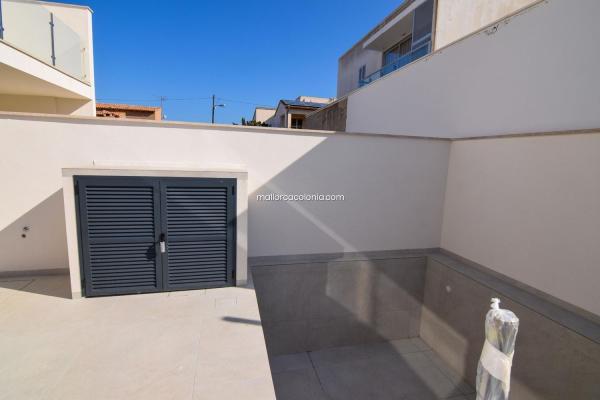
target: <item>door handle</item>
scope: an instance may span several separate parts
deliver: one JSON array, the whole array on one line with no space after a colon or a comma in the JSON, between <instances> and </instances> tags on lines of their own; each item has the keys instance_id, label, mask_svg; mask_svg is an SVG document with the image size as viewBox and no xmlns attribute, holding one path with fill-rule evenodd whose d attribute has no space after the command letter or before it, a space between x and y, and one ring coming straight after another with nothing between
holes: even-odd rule
<instances>
[{"instance_id":1,"label":"door handle","mask_svg":"<svg viewBox=\"0 0 600 400\"><path fill-rule=\"evenodd\" d=\"M165 254L166 250L165 234L161 233L159 240L160 248L160 252Z\"/></svg>"}]
</instances>

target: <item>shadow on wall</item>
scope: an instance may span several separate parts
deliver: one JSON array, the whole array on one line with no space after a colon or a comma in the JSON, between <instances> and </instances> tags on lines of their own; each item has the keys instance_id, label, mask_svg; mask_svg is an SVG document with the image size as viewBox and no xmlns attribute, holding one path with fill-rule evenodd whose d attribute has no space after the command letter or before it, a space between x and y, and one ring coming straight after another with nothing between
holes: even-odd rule
<instances>
[{"instance_id":1,"label":"shadow on wall","mask_svg":"<svg viewBox=\"0 0 600 400\"><path fill-rule=\"evenodd\" d=\"M95 110L91 108L91 101L87 100L48 97L44 96L8 95L4 94L0 94L0 110L10 112L20 112L37 113L69 115L76 114L89 115L95 115ZM90 112L84 112L84 108L89 108Z\"/></svg>"},{"instance_id":2,"label":"shadow on wall","mask_svg":"<svg viewBox=\"0 0 600 400\"><path fill-rule=\"evenodd\" d=\"M440 273L433 264L426 265L426 257L361 261L341 260L285 265L265 265L254 268L253 273L267 345L271 355L296 353L334 347L384 341L421 335L454 371L450 378L456 385L462 378L474 386L477 366L484 339L484 322L491 297L501 297L504 306L515 311L522 321L514 364L512 394L514 398L527 399L567 398L576 399L594 398L599 389L594 377L600 355L585 355L586 346L580 338L544 317L506 298L493 290L459 274ZM358 150L349 146L342 149L346 157L332 158L330 146L337 145L332 138L325 141L249 195L249 254L264 254L263 249L280 250L277 254L336 253L375 250L435 247L423 243L439 243L429 234L440 216L436 211L443 193L435 193L431 161L417 152L412 156L403 154L398 165L384 167L368 145ZM256 194L342 193L346 199L340 202L257 202ZM421 389L439 397L441 389L429 384L414 366L404 365L421 385ZM402 358L391 345L387 345L391 355ZM277 220L279 225L261 224L265 220ZM387 187L404 189L385 192ZM398 150L392 146L383 152ZM390 160L384 153L381 160Z\"/></svg>"},{"instance_id":3,"label":"shadow on wall","mask_svg":"<svg viewBox=\"0 0 600 400\"><path fill-rule=\"evenodd\" d=\"M62 188L53 193L0 231L0 275L2 272L55 269L62 270L68 269L68 261L63 197Z\"/></svg>"},{"instance_id":4,"label":"shadow on wall","mask_svg":"<svg viewBox=\"0 0 600 400\"><path fill-rule=\"evenodd\" d=\"M441 141L376 137L364 141L362 137L334 136L325 140L249 194L248 235L250 256L291 255L326 253L330 255L357 252L438 247L439 241L449 144ZM345 260L320 261L315 263L260 267L252 270L266 336L271 354L280 354L419 336L420 313L424 289L425 257L421 255L379 260ZM345 199L338 201L260 201L257 196L270 194L341 194Z\"/></svg>"},{"instance_id":5,"label":"shadow on wall","mask_svg":"<svg viewBox=\"0 0 600 400\"><path fill-rule=\"evenodd\" d=\"M249 194L248 231L248 248L250 257L288 254L335 253L439 247L440 241L442 214L449 146L448 142L413 139L400 139L380 137L369 138L341 136L329 137ZM342 201L258 201L257 196L270 194L334 194L343 195Z\"/></svg>"},{"instance_id":6,"label":"shadow on wall","mask_svg":"<svg viewBox=\"0 0 600 400\"><path fill-rule=\"evenodd\" d=\"M375 145L370 141L339 141L331 136L249 195L249 255L332 253L435 247L439 244L439 231L445 176L444 172L447 148L441 142L439 148L427 141L408 141L410 152L389 141L389 146ZM459 383L428 368L424 352L406 357L386 341L418 336L425 277L425 256L418 255L378 260L336 260L284 265L264 265L253 268L251 272L257 295L267 347L271 356L343 346L380 343L380 350L386 354L386 363L378 364L376 360L362 360L354 367L369 369L369 385L358 379L348 381L331 369L331 378L345 393L337 393L336 398L372 398L374 387L387 398L396 398L400 394L418 394L426 398L444 398L463 394L457 388ZM314 201L289 202L285 201L259 201L256 196L272 194L343 194L345 200L332 202ZM421 152L420 146L433 146Z\"/></svg>"},{"instance_id":7,"label":"shadow on wall","mask_svg":"<svg viewBox=\"0 0 600 400\"><path fill-rule=\"evenodd\" d=\"M68 269L64 208L62 188L43 200L33 208L0 231L0 288L63 298L71 298L70 283ZM43 275L26 276L29 270L33 274L36 270Z\"/></svg>"}]
</instances>

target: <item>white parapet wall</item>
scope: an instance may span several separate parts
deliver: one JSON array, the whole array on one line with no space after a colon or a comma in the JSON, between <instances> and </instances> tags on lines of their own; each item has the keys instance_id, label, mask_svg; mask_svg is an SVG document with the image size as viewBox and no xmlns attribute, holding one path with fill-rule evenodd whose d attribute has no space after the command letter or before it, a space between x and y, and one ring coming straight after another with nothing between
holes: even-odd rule
<instances>
[{"instance_id":1,"label":"white parapet wall","mask_svg":"<svg viewBox=\"0 0 600 400\"><path fill-rule=\"evenodd\" d=\"M62 172L64 168L107 168L159 170L247 170L248 182L248 256L257 256L329 253L439 247L449 145L445 140L306 132L284 130L160 122L143 122L86 118L17 116L0 115L0 175L5 186L0 216L0 271L57 268L68 267ZM337 194L345 197L342 201L257 201L257 194ZM25 238L21 237L24 227L29 227Z\"/></svg>"},{"instance_id":2,"label":"white parapet wall","mask_svg":"<svg viewBox=\"0 0 600 400\"><path fill-rule=\"evenodd\" d=\"M532 132L595 128L600 126L600 80L598 74L600 51L597 40L600 35L600 25L596 22L600 11L600 3L596 0L548 0L537 4L499 23L440 50L349 94L346 131L446 137L450 138Z\"/></svg>"},{"instance_id":3,"label":"white parapet wall","mask_svg":"<svg viewBox=\"0 0 600 400\"><path fill-rule=\"evenodd\" d=\"M492 1L484 0L437 0L435 36L435 41L434 46L436 50L446 46L453 42L518 11L541 0L496 0Z\"/></svg>"},{"instance_id":4,"label":"white parapet wall","mask_svg":"<svg viewBox=\"0 0 600 400\"><path fill-rule=\"evenodd\" d=\"M315 131L298 132L291 130L181 123L0 114L0 176L5 187L0 212L0 272L67 268L69 255L66 237L72 234L72 190L63 189L70 181L69 171L90 171L138 175L147 170L150 175L188 176L225 171L244 171L247 176L247 216L247 253L249 257L280 255L353 252L441 247L590 312L600 315L598 291L600 248L600 130L563 134L456 140L414 138L383 135L357 135ZM345 196L339 201L259 201L257 195L332 194Z\"/></svg>"},{"instance_id":5,"label":"white parapet wall","mask_svg":"<svg viewBox=\"0 0 600 400\"><path fill-rule=\"evenodd\" d=\"M442 240L442 247L503 274L600 316L600 244L600 129L594 133L547 136L521 137L456 141L452 143L445 200Z\"/></svg>"}]
</instances>

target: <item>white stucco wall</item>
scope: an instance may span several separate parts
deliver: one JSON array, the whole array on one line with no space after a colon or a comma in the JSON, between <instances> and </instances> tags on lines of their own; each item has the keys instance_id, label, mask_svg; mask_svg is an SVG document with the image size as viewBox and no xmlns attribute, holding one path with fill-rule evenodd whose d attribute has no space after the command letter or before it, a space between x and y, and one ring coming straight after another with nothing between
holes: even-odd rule
<instances>
[{"instance_id":1,"label":"white stucco wall","mask_svg":"<svg viewBox=\"0 0 600 400\"><path fill-rule=\"evenodd\" d=\"M366 76L375 72L382 67L382 52L376 50L364 49L361 42L359 46L350 50L339 59L338 64L337 97L339 98L358 88L359 70L361 66L366 65Z\"/></svg>"},{"instance_id":2,"label":"white stucco wall","mask_svg":"<svg viewBox=\"0 0 600 400\"><path fill-rule=\"evenodd\" d=\"M457 137L593 128L600 127L600 80L597 75L600 62L600 48L597 42L600 32L597 17L600 13L600 2L593 0L548 0L532 7L498 25L497 29L478 33L443 49L387 76L351 94L348 99L347 131L447 137Z\"/></svg>"},{"instance_id":3,"label":"white stucco wall","mask_svg":"<svg viewBox=\"0 0 600 400\"><path fill-rule=\"evenodd\" d=\"M67 252L62 201L62 168L90 167L95 163L104 166L143 165L148 169L182 165L197 169L215 168L220 169L234 168L248 171L249 212L248 217L248 256L343 252L412 248L439 247L449 141L361 136L264 129L253 129L239 127L108 120L54 118L45 120L0 116L0 178L4 184L3 201L0 210L0 270L12 270L67 267ZM337 202L257 202L256 195L270 193L300 194L304 193L343 194L346 200ZM26 239L20 238L23 226L31 227Z\"/></svg>"},{"instance_id":4,"label":"white stucco wall","mask_svg":"<svg viewBox=\"0 0 600 400\"><path fill-rule=\"evenodd\" d=\"M261 108L256 108L254 113L253 118L256 122L262 122L264 123L271 119L275 113L275 110L271 109Z\"/></svg>"},{"instance_id":5,"label":"white stucco wall","mask_svg":"<svg viewBox=\"0 0 600 400\"><path fill-rule=\"evenodd\" d=\"M270 126L273 127L285 128L286 121L289 121L289 115L287 115L287 110L285 106L283 106L281 102L279 103L278 103L277 107L272 117L271 116ZM283 124L282 121L282 115L283 117Z\"/></svg>"},{"instance_id":6,"label":"white stucco wall","mask_svg":"<svg viewBox=\"0 0 600 400\"><path fill-rule=\"evenodd\" d=\"M443 47L498 20L540 0L437 0L436 36L434 45L436 50Z\"/></svg>"},{"instance_id":7,"label":"white stucco wall","mask_svg":"<svg viewBox=\"0 0 600 400\"><path fill-rule=\"evenodd\" d=\"M442 247L559 298L600 315L600 265L600 132L592 134L586 134L458 141L452 143L445 200L442 240Z\"/></svg>"},{"instance_id":8,"label":"white stucco wall","mask_svg":"<svg viewBox=\"0 0 600 400\"><path fill-rule=\"evenodd\" d=\"M225 126L51 117L21 117L0 114L0 177L4 183L3 200L0 210L0 271L67 267L62 168L110 167L147 169L240 170L248 171L248 256L280 255L442 247L591 312L600 314L598 293L600 249L600 133L444 141L382 136L364 136ZM309 193L344 194L344 202L258 202L255 195L272 193L295 194Z\"/></svg>"}]
</instances>

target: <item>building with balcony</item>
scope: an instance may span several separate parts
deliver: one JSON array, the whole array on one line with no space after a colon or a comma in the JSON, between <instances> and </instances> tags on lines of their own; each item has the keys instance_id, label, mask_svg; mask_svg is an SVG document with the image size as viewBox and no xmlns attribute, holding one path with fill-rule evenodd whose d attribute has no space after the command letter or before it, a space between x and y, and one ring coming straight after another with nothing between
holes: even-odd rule
<instances>
[{"instance_id":1,"label":"building with balcony","mask_svg":"<svg viewBox=\"0 0 600 400\"><path fill-rule=\"evenodd\" d=\"M566 126L583 128L594 122L597 111L597 77L590 67L598 62L597 46L582 25L581 9L593 6L588 0L576 6L571 3L524 0L501 0L490 2L479 0L438 0L431 3L415 0L404 3L340 58L338 76L338 100L306 116L305 126L313 129L390 134L410 133L419 136L443 135L456 137L470 135L493 136L502 132L514 134L557 129ZM431 30L426 51L415 53L415 40L424 34L416 34L420 10L431 16ZM387 56L392 62L385 65ZM581 47L590 51L580 52Z\"/></svg>"},{"instance_id":2,"label":"building with balcony","mask_svg":"<svg viewBox=\"0 0 600 400\"><path fill-rule=\"evenodd\" d=\"M88 7L50 2L18 0L0 0L0 111L7 111L92 116L96 115L95 104L92 27L92 12Z\"/></svg>"},{"instance_id":3,"label":"building with balcony","mask_svg":"<svg viewBox=\"0 0 600 400\"><path fill-rule=\"evenodd\" d=\"M407 64L431 51L433 25L434 17L434 0L407 0L389 15L370 32L340 57L338 64L338 81L337 96L341 97L358 88Z\"/></svg>"},{"instance_id":4,"label":"building with balcony","mask_svg":"<svg viewBox=\"0 0 600 400\"><path fill-rule=\"evenodd\" d=\"M380 23L339 58L337 96L342 97L353 91L413 62L435 50L439 49L491 23L535 2L534 0L503 0L491 2L479 0L406 0Z\"/></svg>"}]
</instances>

